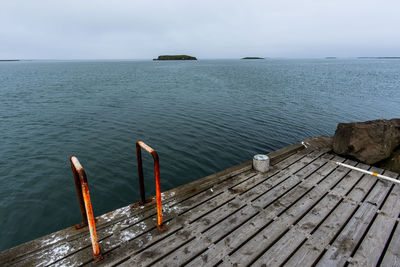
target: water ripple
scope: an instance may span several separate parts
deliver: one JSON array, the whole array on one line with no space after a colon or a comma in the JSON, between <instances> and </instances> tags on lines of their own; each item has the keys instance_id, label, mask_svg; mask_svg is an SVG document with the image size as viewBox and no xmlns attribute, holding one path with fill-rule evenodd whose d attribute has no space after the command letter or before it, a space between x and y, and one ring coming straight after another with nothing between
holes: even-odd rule
<instances>
[{"instance_id":1,"label":"water ripple","mask_svg":"<svg viewBox=\"0 0 400 267\"><path fill-rule=\"evenodd\" d=\"M266 153L312 136L333 135L337 122L399 117L400 81L400 61L352 60L267 60L260 62L225 60L206 60L195 62L162 62L142 61L120 62L26 62L0 64L0 184L0 227L1 231L0 250L10 247L79 222L80 218L69 160L70 155L77 155L87 172L95 214L98 215L139 200L135 141L143 140L158 151L160 157L162 190L167 190L248 160L256 153ZM143 157L146 191L148 196L154 194L153 158L144 152Z\"/></svg>"}]
</instances>

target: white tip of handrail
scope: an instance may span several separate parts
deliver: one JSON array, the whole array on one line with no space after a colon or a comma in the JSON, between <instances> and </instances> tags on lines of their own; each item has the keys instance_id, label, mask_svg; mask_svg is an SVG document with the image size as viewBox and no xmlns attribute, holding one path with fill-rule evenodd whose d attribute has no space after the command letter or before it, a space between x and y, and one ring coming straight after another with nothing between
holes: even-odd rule
<instances>
[{"instance_id":1,"label":"white tip of handrail","mask_svg":"<svg viewBox=\"0 0 400 267\"><path fill-rule=\"evenodd\" d=\"M76 156L72 156L71 159L71 160L73 164L77 171L78 170L83 169L83 168L78 159Z\"/></svg>"}]
</instances>

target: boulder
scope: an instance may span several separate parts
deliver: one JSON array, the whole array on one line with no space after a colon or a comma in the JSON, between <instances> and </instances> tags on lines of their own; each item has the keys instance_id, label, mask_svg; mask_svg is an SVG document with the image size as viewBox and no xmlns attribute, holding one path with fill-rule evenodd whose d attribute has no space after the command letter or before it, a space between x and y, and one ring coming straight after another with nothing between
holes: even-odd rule
<instances>
[{"instance_id":1,"label":"boulder","mask_svg":"<svg viewBox=\"0 0 400 267\"><path fill-rule=\"evenodd\" d=\"M368 164L374 164L385 159L390 157L394 149L400 145L400 119L387 120L382 119L364 122L342 123L338 124L333 140L333 149L335 153L346 156L349 156L361 162Z\"/></svg>"},{"instance_id":2,"label":"boulder","mask_svg":"<svg viewBox=\"0 0 400 267\"><path fill-rule=\"evenodd\" d=\"M395 172L400 173L400 147L396 148L390 157L378 163L377 166L384 169L390 170Z\"/></svg>"}]
</instances>

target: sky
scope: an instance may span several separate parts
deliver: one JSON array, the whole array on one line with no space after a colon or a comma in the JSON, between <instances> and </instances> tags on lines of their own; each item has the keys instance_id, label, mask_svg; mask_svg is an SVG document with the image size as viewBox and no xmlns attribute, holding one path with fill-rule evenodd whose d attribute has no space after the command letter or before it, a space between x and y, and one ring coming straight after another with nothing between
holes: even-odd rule
<instances>
[{"instance_id":1,"label":"sky","mask_svg":"<svg viewBox=\"0 0 400 267\"><path fill-rule=\"evenodd\" d=\"M127 0L34 0L0 0L0 59L150 59L162 54L187 54L202 58L237 58L248 56L300 58L311 58L332 56L341 57L374 56L400 56L400 0L266 0L262 1L248 0L243 1L209 0L194 1L186 0L149 0L145 1Z\"/></svg>"}]
</instances>

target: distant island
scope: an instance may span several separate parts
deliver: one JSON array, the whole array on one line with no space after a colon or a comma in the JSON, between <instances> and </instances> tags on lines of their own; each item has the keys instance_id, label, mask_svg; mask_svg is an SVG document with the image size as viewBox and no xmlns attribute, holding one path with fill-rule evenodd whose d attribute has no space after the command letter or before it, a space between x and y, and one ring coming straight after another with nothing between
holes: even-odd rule
<instances>
[{"instance_id":1,"label":"distant island","mask_svg":"<svg viewBox=\"0 0 400 267\"><path fill-rule=\"evenodd\" d=\"M244 59L266 59L262 57L243 57L245 58L241 58Z\"/></svg>"},{"instance_id":2,"label":"distant island","mask_svg":"<svg viewBox=\"0 0 400 267\"><path fill-rule=\"evenodd\" d=\"M152 59L155 60L197 60L197 58L195 57L190 56L186 55L161 55L156 59Z\"/></svg>"},{"instance_id":3,"label":"distant island","mask_svg":"<svg viewBox=\"0 0 400 267\"><path fill-rule=\"evenodd\" d=\"M394 56L390 56L392 57L358 57L358 59L400 59L400 57Z\"/></svg>"},{"instance_id":4,"label":"distant island","mask_svg":"<svg viewBox=\"0 0 400 267\"><path fill-rule=\"evenodd\" d=\"M337 59L337 57L327 57L324 59Z\"/></svg>"},{"instance_id":5,"label":"distant island","mask_svg":"<svg viewBox=\"0 0 400 267\"><path fill-rule=\"evenodd\" d=\"M17 59L0 59L0 62L4 62L17 61L21 61Z\"/></svg>"}]
</instances>

